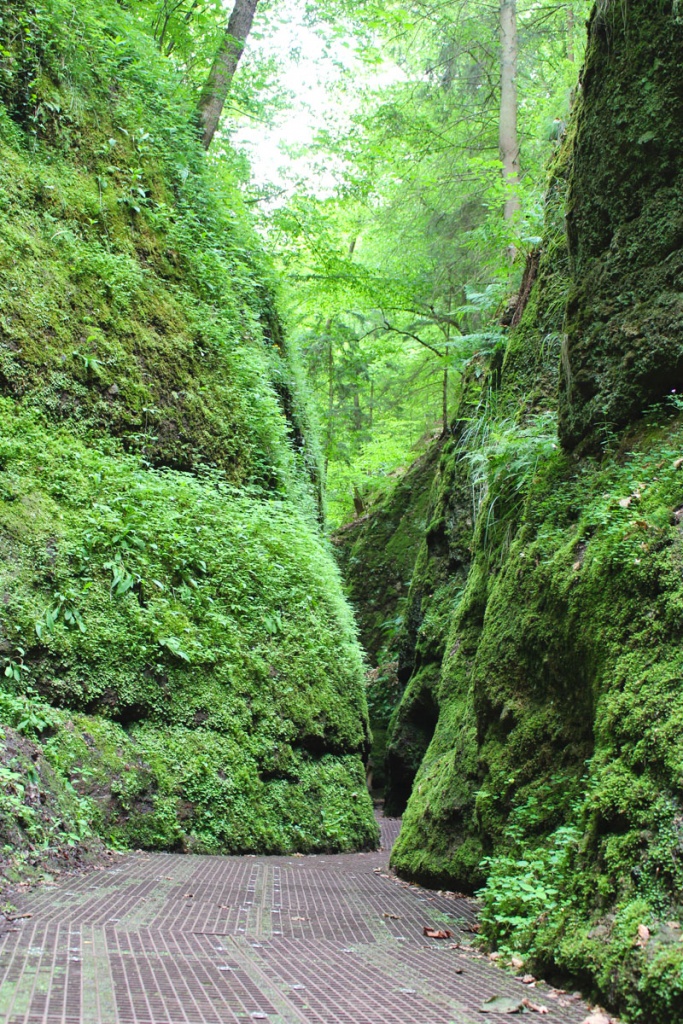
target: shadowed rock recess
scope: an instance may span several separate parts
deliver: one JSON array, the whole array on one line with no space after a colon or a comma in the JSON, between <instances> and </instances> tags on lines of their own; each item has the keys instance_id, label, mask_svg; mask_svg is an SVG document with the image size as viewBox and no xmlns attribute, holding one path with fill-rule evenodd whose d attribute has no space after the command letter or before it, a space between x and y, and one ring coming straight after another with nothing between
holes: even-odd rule
<instances>
[{"instance_id":1,"label":"shadowed rock recess","mask_svg":"<svg viewBox=\"0 0 683 1024\"><path fill-rule=\"evenodd\" d=\"M683 593L683 406L677 396L683 363L681 235L683 22L677 3L632 0L627 4L600 2L592 14L582 94L550 176L545 237L536 284L518 327L511 333L501 374L492 370L479 391L469 383L450 439L443 448L431 493L427 527L409 593L401 663L412 669L388 733L389 805L397 812L409 800L391 863L402 876L453 889L483 891L482 932L491 946L525 955L528 964L560 972L624 1013L627 1019L659 1024L683 1021Z\"/></svg>"},{"instance_id":2,"label":"shadowed rock recess","mask_svg":"<svg viewBox=\"0 0 683 1024\"><path fill-rule=\"evenodd\" d=\"M123 846L207 852L325 850L374 846L378 837L361 761L369 739L361 654L335 566L319 531L319 458L300 397L296 368L275 313L272 276L228 169L209 166L193 133L192 98L130 13L117 3L52 0L36 5L8 0L0 18L0 556L1 755L0 842L34 860L46 844L53 850L95 834Z\"/></svg>"}]
</instances>

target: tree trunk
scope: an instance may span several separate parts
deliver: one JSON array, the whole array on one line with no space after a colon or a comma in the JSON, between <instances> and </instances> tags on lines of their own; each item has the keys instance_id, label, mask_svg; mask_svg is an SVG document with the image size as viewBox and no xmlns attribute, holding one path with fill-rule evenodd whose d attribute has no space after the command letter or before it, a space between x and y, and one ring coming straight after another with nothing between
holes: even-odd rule
<instances>
[{"instance_id":1,"label":"tree trunk","mask_svg":"<svg viewBox=\"0 0 683 1024\"><path fill-rule=\"evenodd\" d=\"M334 397L334 359L333 340L331 332L332 320L328 319L325 329L327 334L327 359L328 381L328 403L326 436L325 455L325 471L327 471L333 439Z\"/></svg>"},{"instance_id":2,"label":"tree trunk","mask_svg":"<svg viewBox=\"0 0 683 1024\"><path fill-rule=\"evenodd\" d=\"M219 124L220 118L247 38L251 29L258 0L236 0L224 35L198 103L198 111L202 134L202 144L207 151Z\"/></svg>"},{"instance_id":3,"label":"tree trunk","mask_svg":"<svg viewBox=\"0 0 683 1024\"><path fill-rule=\"evenodd\" d=\"M518 51L516 8L516 0L501 0L500 9L501 69L501 94L499 136L499 145L505 183L509 190L505 204L504 215L506 220L511 220L521 207L517 188L520 167L517 122L517 88L516 84Z\"/></svg>"},{"instance_id":4,"label":"tree trunk","mask_svg":"<svg viewBox=\"0 0 683 1024\"><path fill-rule=\"evenodd\" d=\"M449 379L448 366L445 364L443 373L442 394L442 435L447 435L449 427L448 412L448 385Z\"/></svg>"},{"instance_id":5,"label":"tree trunk","mask_svg":"<svg viewBox=\"0 0 683 1024\"><path fill-rule=\"evenodd\" d=\"M360 405L360 398L358 389L356 388L353 395L353 418L354 430L360 431L362 427L362 413Z\"/></svg>"},{"instance_id":6,"label":"tree trunk","mask_svg":"<svg viewBox=\"0 0 683 1024\"><path fill-rule=\"evenodd\" d=\"M567 21L567 59L573 63L575 60L574 37L575 29L575 18L573 8L570 7L568 12Z\"/></svg>"}]
</instances>

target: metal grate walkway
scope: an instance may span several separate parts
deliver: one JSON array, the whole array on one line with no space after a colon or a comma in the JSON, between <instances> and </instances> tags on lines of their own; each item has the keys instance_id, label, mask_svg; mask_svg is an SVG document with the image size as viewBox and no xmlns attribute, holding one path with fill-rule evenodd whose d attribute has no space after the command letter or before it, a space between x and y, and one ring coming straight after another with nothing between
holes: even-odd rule
<instances>
[{"instance_id":1,"label":"metal grate walkway","mask_svg":"<svg viewBox=\"0 0 683 1024\"><path fill-rule=\"evenodd\" d=\"M480 1011L483 1000L500 994L548 1006L547 1016L530 1015L549 1024L579 1024L586 1016L585 1006L544 986L530 989L466 947L473 936L466 929L476 916L472 902L401 883L387 874L388 852L401 823L382 818L384 849L379 853L281 858L135 854L118 857L113 867L66 879L22 899L21 913L28 914L0 939L0 1024L246 1024L257 1019L280 1024L472 1024L500 1019ZM452 941L424 938L424 925L453 930Z\"/></svg>"}]
</instances>

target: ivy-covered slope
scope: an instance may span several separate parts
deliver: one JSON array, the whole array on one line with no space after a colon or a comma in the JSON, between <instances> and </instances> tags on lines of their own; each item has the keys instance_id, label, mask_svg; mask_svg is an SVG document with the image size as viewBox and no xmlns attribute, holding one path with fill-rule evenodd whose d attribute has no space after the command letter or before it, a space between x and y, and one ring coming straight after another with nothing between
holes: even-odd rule
<instances>
[{"instance_id":1,"label":"ivy-covered slope","mask_svg":"<svg viewBox=\"0 0 683 1024\"><path fill-rule=\"evenodd\" d=\"M12 0L0 12L0 575L0 650L4 667L0 722L40 742L40 759L52 767L49 800L71 809L50 833L32 820L18 756L6 743L0 765L11 801L27 804L25 844L41 846L94 830L107 841L139 847L217 851L343 849L373 844L377 837L361 761L369 739L360 648L334 563L318 532L318 461L300 395L295 360L286 347L274 308L270 273L240 200L228 159L208 162L194 137L192 103L172 66L116 0L47 0L41 4ZM0 804L3 836L12 811Z\"/></svg>"},{"instance_id":2,"label":"ivy-covered slope","mask_svg":"<svg viewBox=\"0 0 683 1024\"><path fill-rule=\"evenodd\" d=\"M392 863L405 876L452 888L482 890L484 938L506 954L521 954L530 965L565 973L632 1021L675 1024L683 1020L683 417L676 393L681 334L675 313L681 292L678 182L683 166L668 107L671 89L680 96L683 32L676 4L634 0L627 5L599 3L591 21L584 94L553 173L544 252L534 293L509 344L501 379L492 373L482 395L478 423L446 448L431 507L451 509L451 520L465 524L472 505L458 495L478 495L467 579L445 602L423 574L433 564L426 541L417 562L411 593L425 589L417 636L438 618L445 619L443 655L431 672L431 719L420 702L422 667L417 662L395 717L389 747L401 748L406 729L421 727L430 742L416 775ZM616 141L632 155L641 146L655 172L646 183L640 159L614 159ZM570 231L565 239L561 198L569 181ZM561 372L560 445L557 440L554 386ZM634 108L638 117L606 118L605 110ZM603 433L603 449L571 447ZM599 247L595 249L598 226L608 224ZM446 580L461 580L461 565Z\"/></svg>"}]
</instances>

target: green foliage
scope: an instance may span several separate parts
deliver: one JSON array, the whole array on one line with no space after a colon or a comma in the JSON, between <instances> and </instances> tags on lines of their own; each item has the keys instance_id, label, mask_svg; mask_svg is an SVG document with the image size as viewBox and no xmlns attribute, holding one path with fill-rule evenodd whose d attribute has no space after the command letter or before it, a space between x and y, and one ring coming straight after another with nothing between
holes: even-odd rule
<instances>
[{"instance_id":1,"label":"green foliage","mask_svg":"<svg viewBox=\"0 0 683 1024\"><path fill-rule=\"evenodd\" d=\"M494 531L500 536L506 525L515 527L530 487L540 466L557 449L556 414L551 410L528 417L521 423L518 419L498 416L485 408L463 431L459 442L463 459L469 463L468 476L471 484L473 521L475 525L481 512L485 510L484 544L492 543L492 535Z\"/></svg>"},{"instance_id":2,"label":"green foliage","mask_svg":"<svg viewBox=\"0 0 683 1024\"><path fill-rule=\"evenodd\" d=\"M377 87L371 73L341 72L336 99L350 114L319 133L314 154L332 168L339 184L332 196L316 197L297 187L293 198L265 218L269 238L286 280L285 294L291 326L304 350L325 435L330 511L334 524L349 520L359 495L366 505L388 491L392 475L403 470L434 434L447 429L474 359L479 372L502 356L506 331L499 326L508 295L518 287L526 255L540 244L544 211L545 165L564 135L583 48L582 19L589 6L581 0L558 5L520 2L519 120L523 145L522 216L509 224L501 215L505 197L498 151L499 64L497 10L465 1L441 5L397 3L319 4L321 18L353 15L360 59L372 70L378 62L388 83Z\"/></svg>"},{"instance_id":3,"label":"green foliage","mask_svg":"<svg viewBox=\"0 0 683 1024\"><path fill-rule=\"evenodd\" d=\"M551 785L546 783L539 785L525 802L512 810L505 827L503 843L508 852L484 859L482 864L487 876L485 889L481 891L482 905L481 921L483 940L508 955L520 949L529 957L537 956L540 951L539 937L549 917L555 917L567 907L576 853L580 846L581 830L574 824L560 825L541 844L534 837L546 831L548 823L566 806L567 794L561 791L561 780L558 776ZM490 798L490 794L481 791L476 797L478 806ZM574 781L568 778L570 793Z\"/></svg>"},{"instance_id":4,"label":"green foliage","mask_svg":"<svg viewBox=\"0 0 683 1024\"><path fill-rule=\"evenodd\" d=\"M240 194L241 161L228 153L208 163L196 139L192 74L183 78L205 21L223 14L216 4L198 12L184 42L176 20L172 55L149 35L152 5L80 0L10 1L0 15L0 158L6 171L0 196L0 637L3 678L0 718L27 743L36 738L52 804L73 800L108 842L134 847L209 850L345 849L373 845L378 834L363 781L362 755L369 740L362 660L336 568L319 533L321 470L296 354L285 340L275 306L273 274ZM17 848L49 842L39 827L15 835ZM211 52L197 53L196 74Z\"/></svg>"},{"instance_id":5,"label":"green foliage","mask_svg":"<svg viewBox=\"0 0 683 1024\"><path fill-rule=\"evenodd\" d=\"M5 880L16 880L31 873L39 875L41 866L50 868L50 858L57 859L66 851L72 856L86 857L90 849L96 853L100 844L93 838L88 818L88 805L79 798L73 789L56 775L42 754L40 746L27 737L56 724L53 710L0 692L0 715L3 721L17 720L18 730L4 726L0 727L0 876Z\"/></svg>"},{"instance_id":6,"label":"green foliage","mask_svg":"<svg viewBox=\"0 0 683 1024\"><path fill-rule=\"evenodd\" d=\"M8 184L0 213L0 258L4 282L1 305L3 390L37 406L56 419L68 418L83 435L110 433L154 464L194 470L206 465L220 467L236 482L301 490L302 470L319 479L314 444L307 450L300 442L307 421L272 299L272 276L240 196L238 176L228 160L207 167L200 153L192 122L193 99L172 63L158 55L152 42L116 3L64 5L55 0L28 13L23 4L9 4L0 27L3 50L0 101L24 146L2 149ZM44 96L60 97L46 108ZM69 109L67 125L59 112Z\"/></svg>"},{"instance_id":7,"label":"green foliage","mask_svg":"<svg viewBox=\"0 0 683 1024\"><path fill-rule=\"evenodd\" d=\"M48 703L136 725L128 738L119 725L101 726L107 746L135 744L131 758L144 764L164 824L143 841L137 825L102 825L102 834L141 845L175 846L185 834L174 815L181 797L199 808L186 822L187 841L206 849L291 849L297 844L293 821L302 820L301 840L307 847L372 843L375 831L365 790L358 781L365 738L362 666L352 624L332 562L310 526L288 501L247 498L215 473L201 479L174 472L145 470L133 456L112 456L84 446L66 429L56 432L6 399L0 412L3 476L17 481L17 491L0 504L0 523L5 553L1 576L9 597L0 611L2 635L11 638L23 662L7 661L18 693L28 675L32 689ZM345 835L326 836L322 811L311 820L289 792L315 792L328 817L340 786L358 792L355 801L336 800L348 810ZM23 718L6 703L0 705L6 720L20 731L42 732L38 720ZM68 741L63 729L45 748L69 778L59 753ZM105 759L103 781L116 771L117 757ZM92 759L85 746L78 759L85 768Z\"/></svg>"}]
</instances>

